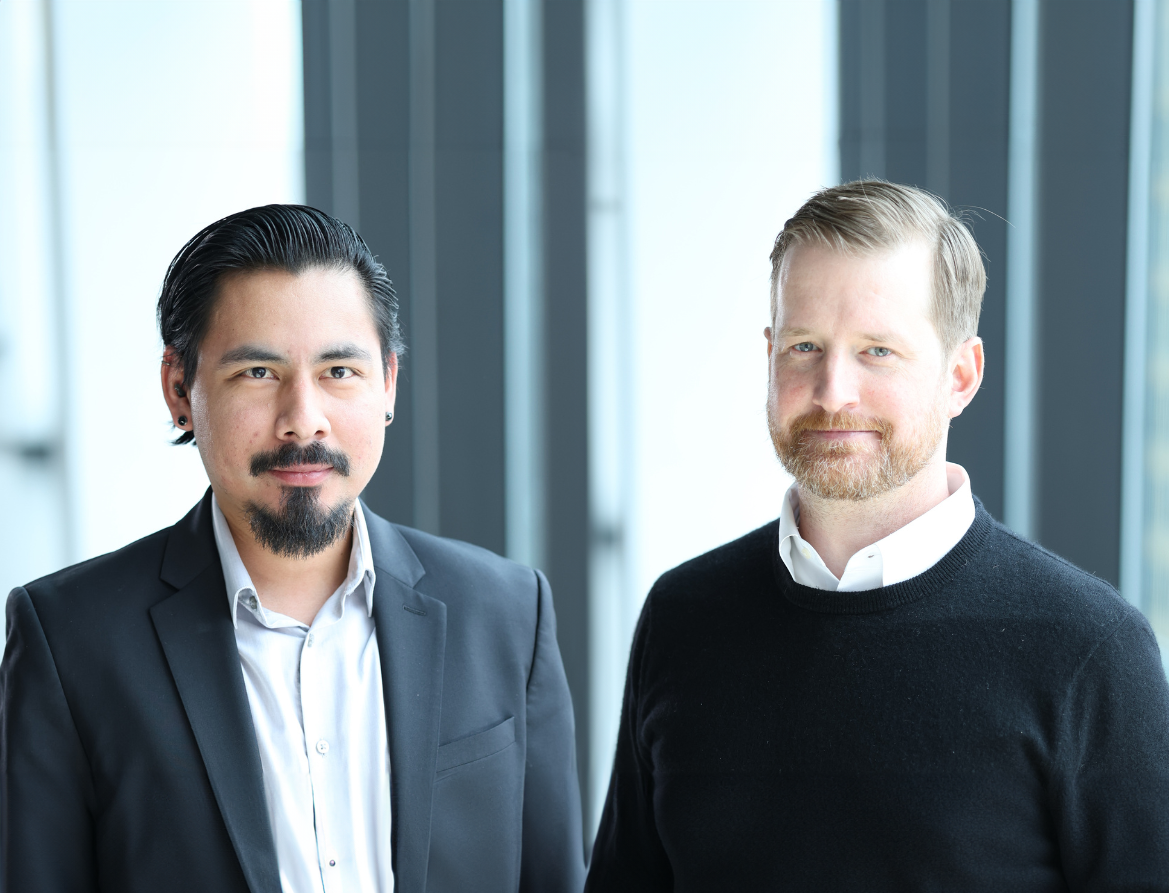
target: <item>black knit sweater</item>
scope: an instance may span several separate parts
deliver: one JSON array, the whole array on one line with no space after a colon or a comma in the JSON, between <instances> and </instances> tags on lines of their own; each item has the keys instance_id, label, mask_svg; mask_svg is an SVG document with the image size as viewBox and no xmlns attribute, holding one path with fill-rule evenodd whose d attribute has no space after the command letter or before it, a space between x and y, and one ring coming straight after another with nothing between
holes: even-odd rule
<instances>
[{"instance_id":1,"label":"black knit sweater","mask_svg":"<svg viewBox=\"0 0 1169 893\"><path fill-rule=\"evenodd\" d=\"M1169 890L1169 689L1150 627L1109 585L1006 530L979 507L969 532L940 562L912 580L868 592L831 593L795 584L778 555L776 522L664 574L646 600L633 645L613 774L586 887L587 891L962 891Z\"/></svg>"}]
</instances>

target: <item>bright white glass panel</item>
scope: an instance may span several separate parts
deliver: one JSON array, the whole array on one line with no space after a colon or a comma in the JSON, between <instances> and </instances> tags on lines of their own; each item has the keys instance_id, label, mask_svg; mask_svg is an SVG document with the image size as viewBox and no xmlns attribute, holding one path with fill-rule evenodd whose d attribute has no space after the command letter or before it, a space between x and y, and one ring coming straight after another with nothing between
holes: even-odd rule
<instances>
[{"instance_id":1,"label":"bright white glass panel","mask_svg":"<svg viewBox=\"0 0 1169 893\"><path fill-rule=\"evenodd\" d=\"M631 291L634 310L634 581L638 600L662 571L776 518L788 479L773 454L765 419L767 369L763 329L768 323L769 252L782 224L814 190L837 181L832 11L816 0L759 3L752 0L632 0L628 17L628 145Z\"/></svg>"},{"instance_id":2,"label":"bright white glass panel","mask_svg":"<svg viewBox=\"0 0 1169 893\"><path fill-rule=\"evenodd\" d=\"M61 153L65 285L69 307L68 434L78 559L105 552L174 522L200 497L207 483L195 448L169 446L172 431L159 386L160 345L153 311L166 266L183 244L203 226L231 212L262 203L303 201L300 6L286 0L171 0L165 3L118 0L66 0L55 4L56 87Z\"/></svg>"}]
</instances>

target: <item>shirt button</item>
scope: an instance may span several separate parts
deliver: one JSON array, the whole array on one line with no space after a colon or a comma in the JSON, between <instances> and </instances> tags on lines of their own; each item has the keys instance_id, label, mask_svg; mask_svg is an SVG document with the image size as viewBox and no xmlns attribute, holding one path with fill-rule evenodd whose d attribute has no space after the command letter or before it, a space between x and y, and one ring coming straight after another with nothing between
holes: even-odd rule
<instances>
[{"instance_id":1,"label":"shirt button","mask_svg":"<svg viewBox=\"0 0 1169 893\"><path fill-rule=\"evenodd\" d=\"M326 739L321 739L316 743L315 747L318 753L323 755L327 753L329 749L329 744Z\"/></svg>"},{"instance_id":2,"label":"shirt button","mask_svg":"<svg viewBox=\"0 0 1169 893\"><path fill-rule=\"evenodd\" d=\"M330 859L328 863L330 867L335 867L336 863L334 859Z\"/></svg>"},{"instance_id":3,"label":"shirt button","mask_svg":"<svg viewBox=\"0 0 1169 893\"><path fill-rule=\"evenodd\" d=\"M312 647L314 640L314 635L310 632L307 637L306 642L307 647Z\"/></svg>"},{"instance_id":4,"label":"shirt button","mask_svg":"<svg viewBox=\"0 0 1169 893\"><path fill-rule=\"evenodd\" d=\"M248 606L254 610L258 607L258 600L256 596L250 596L248 599Z\"/></svg>"}]
</instances>

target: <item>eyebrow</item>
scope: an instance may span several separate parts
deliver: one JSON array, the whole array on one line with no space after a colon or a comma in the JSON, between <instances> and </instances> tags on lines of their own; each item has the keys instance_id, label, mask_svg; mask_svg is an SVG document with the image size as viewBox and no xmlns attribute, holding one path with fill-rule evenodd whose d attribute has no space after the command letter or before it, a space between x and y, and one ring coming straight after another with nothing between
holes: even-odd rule
<instances>
[{"instance_id":1,"label":"eyebrow","mask_svg":"<svg viewBox=\"0 0 1169 893\"><path fill-rule=\"evenodd\" d=\"M292 362L287 356L257 345L242 345L226 352L219 361L220 366L228 366L243 363L272 363L288 365ZM372 358L368 351L353 343L345 343L326 348L313 359L314 364L347 360L360 360L372 363Z\"/></svg>"},{"instance_id":2,"label":"eyebrow","mask_svg":"<svg viewBox=\"0 0 1169 893\"><path fill-rule=\"evenodd\" d=\"M900 338L890 333L860 333L860 340L878 342L900 342ZM787 338L794 337L798 337L813 336L815 333L810 329L802 327L781 330L776 335Z\"/></svg>"},{"instance_id":3,"label":"eyebrow","mask_svg":"<svg viewBox=\"0 0 1169 893\"><path fill-rule=\"evenodd\" d=\"M254 345L242 345L226 352L219 361L220 366L232 365L244 362L267 363L288 363L288 358L271 350Z\"/></svg>"},{"instance_id":4,"label":"eyebrow","mask_svg":"<svg viewBox=\"0 0 1169 893\"><path fill-rule=\"evenodd\" d=\"M361 360L367 362L372 362L372 356L364 349L353 343L346 343L329 348L316 356L314 363L320 363L344 360Z\"/></svg>"}]
</instances>

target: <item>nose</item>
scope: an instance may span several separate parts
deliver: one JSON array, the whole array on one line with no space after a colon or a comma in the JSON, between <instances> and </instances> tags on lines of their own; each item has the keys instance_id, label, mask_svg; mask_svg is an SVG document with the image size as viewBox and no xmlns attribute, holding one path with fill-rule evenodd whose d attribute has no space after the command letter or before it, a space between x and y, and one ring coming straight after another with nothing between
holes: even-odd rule
<instances>
[{"instance_id":1,"label":"nose","mask_svg":"<svg viewBox=\"0 0 1169 893\"><path fill-rule=\"evenodd\" d=\"M828 353L821 364L813 398L814 402L826 412L832 414L847 410L855 409L859 404L859 377L853 361L845 353Z\"/></svg>"},{"instance_id":2,"label":"nose","mask_svg":"<svg viewBox=\"0 0 1169 893\"><path fill-rule=\"evenodd\" d=\"M330 434L331 428L323 403L320 391L312 377L298 375L285 382L278 397L279 410L276 422L276 435L279 440L291 442L304 442L323 439Z\"/></svg>"}]
</instances>

